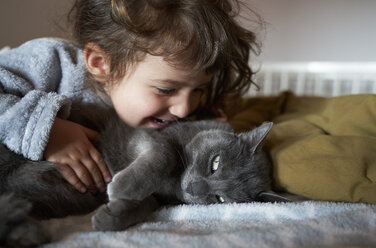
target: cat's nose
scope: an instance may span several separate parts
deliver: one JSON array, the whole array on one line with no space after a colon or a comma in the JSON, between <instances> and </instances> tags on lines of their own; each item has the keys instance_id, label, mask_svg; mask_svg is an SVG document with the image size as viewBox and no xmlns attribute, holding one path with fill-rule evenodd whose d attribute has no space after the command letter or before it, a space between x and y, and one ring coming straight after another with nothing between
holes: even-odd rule
<instances>
[{"instance_id":1,"label":"cat's nose","mask_svg":"<svg viewBox=\"0 0 376 248\"><path fill-rule=\"evenodd\" d=\"M197 181L193 182L190 182L185 190L187 193L193 196L199 196L206 195L209 190L209 185L204 181Z\"/></svg>"}]
</instances>

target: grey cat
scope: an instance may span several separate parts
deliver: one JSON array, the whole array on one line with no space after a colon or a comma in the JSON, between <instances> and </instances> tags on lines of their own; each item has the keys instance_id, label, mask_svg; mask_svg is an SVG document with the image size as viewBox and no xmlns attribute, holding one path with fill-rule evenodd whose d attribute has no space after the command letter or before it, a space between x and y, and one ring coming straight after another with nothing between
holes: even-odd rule
<instances>
[{"instance_id":1,"label":"grey cat","mask_svg":"<svg viewBox=\"0 0 376 248\"><path fill-rule=\"evenodd\" d=\"M33 162L11 152L4 146L0 145L0 216L2 220L0 227L0 237L2 243L17 241L20 245L36 244L47 240L46 234L39 230L38 224L34 219L39 219L87 213L101 206L92 218L93 230L122 230L143 220L161 205L182 203L195 204L207 204L233 202L268 201L288 201L271 191L270 164L266 154L262 150L262 144L272 126L271 122L246 133L235 134L229 125L212 121L183 122L174 124L160 131L148 129L135 129L126 125L114 115L108 121L99 138L94 144L102 154L105 162L113 176L112 182L108 185L107 193L94 195L90 193L81 194L65 181L52 163L45 161ZM29 237L21 237L26 231L30 233Z\"/></svg>"}]
</instances>

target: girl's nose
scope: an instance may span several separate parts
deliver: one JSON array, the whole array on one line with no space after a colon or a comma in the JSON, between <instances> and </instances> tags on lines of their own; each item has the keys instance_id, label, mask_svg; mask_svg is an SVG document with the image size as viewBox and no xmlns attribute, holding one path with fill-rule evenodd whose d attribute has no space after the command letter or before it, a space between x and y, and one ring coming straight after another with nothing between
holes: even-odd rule
<instances>
[{"instance_id":1,"label":"girl's nose","mask_svg":"<svg viewBox=\"0 0 376 248\"><path fill-rule=\"evenodd\" d=\"M169 112L173 115L179 118L184 118L189 115L192 109L192 100L190 95L189 94L185 96L181 96L175 99L174 100L169 109Z\"/></svg>"},{"instance_id":2,"label":"girl's nose","mask_svg":"<svg viewBox=\"0 0 376 248\"><path fill-rule=\"evenodd\" d=\"M169 110L171 114L175 116L176 117L181 118L185 118L190 113L190 109L189 102L181 102L183 103L178 103L171 106Z\"/></svg>"}]
</instances>

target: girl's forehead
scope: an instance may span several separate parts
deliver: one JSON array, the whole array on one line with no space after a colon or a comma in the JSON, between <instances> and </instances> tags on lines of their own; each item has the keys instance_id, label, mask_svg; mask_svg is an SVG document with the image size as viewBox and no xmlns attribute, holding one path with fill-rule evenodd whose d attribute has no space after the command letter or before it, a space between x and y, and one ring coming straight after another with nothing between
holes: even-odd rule
<instances>
[{"instance_id":1,"label":"girl's forehead","mask_svg":"<svg viewBox=\"0 0 376 248\"><path fill-rule=\"evenodd\" d=\"M194 68L190 66L185 66L181 65L180 61L176 60L171 60L165 57L161 56L156 56L148 54L147 54L142 62L152 65L154 65L163 68L167 70L174 71L179 71L184 72L188 75L194 73L192 69Z\"/></svg>"},{"instance_id":2,"label":"girl's forehead","mask_svg":"<svg viewBox=\"0 0 376 248\"><path fill-rule=\"evenodd\" d=\"M145 60L140 61L137 67L141 70L149 73L149 75L160 79L161 80L181 82L197 79L201 81L206 81L204 82L210 81L213 75L212 73L207 73L206 69L198 70L193 70L193 68L188 66L181 66L178 62L174 63L173 61L168 60L161 56L155 56L147 54L144 59Z\"/></svg>"}]
</instances>

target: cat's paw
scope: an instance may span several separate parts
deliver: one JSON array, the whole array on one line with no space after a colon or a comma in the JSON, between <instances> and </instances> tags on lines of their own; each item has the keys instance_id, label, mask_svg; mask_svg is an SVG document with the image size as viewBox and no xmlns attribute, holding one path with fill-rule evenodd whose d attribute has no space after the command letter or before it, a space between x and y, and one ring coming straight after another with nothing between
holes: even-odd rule
<instances>
[{"instance_id":1,"label":"cat's paw","mask_svg":"<svg viewBox=\"0 0 376 248\"><path fill-rule=\"evenodd\" d=\"M107 206L108 205L104 205L100 207L92 217L91 222L92 220L92 226L93 230L98 231L108 231L112 230L112 228L115 216L111 216L110 211Z\"/></svg>"},{"instance_id":2,"label":"cat's paw","mask_svg":"<svg viewBox=\"0 0 376 248\"><path fill-rule=\"evenodd\" d=\"M131 215L128 210L129 210L129 205L128 207L127 201L119 200L115 200L117 201L112 201L107 204L100 207L92 218L92 226L95 231L115 231L124 230L130 226L135 224L135 219Z\"/></svg>"}]
</instances>

